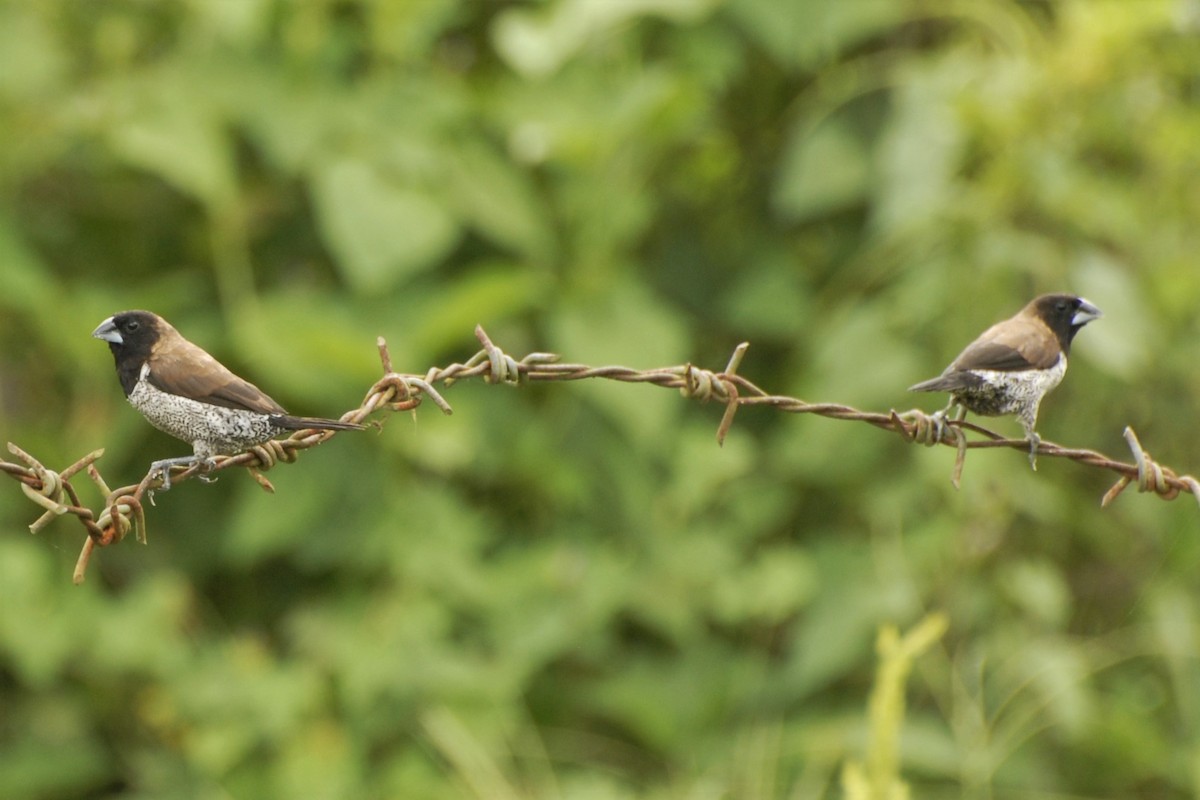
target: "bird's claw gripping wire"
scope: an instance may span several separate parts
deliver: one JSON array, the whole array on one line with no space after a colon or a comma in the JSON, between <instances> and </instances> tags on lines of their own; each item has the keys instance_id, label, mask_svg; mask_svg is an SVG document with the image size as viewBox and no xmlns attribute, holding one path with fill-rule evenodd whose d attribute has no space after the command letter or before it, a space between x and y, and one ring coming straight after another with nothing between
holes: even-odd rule
<instances>
[{"instance_id":1,"label":"bird's claw gripping wire","mask_svg":"<svg viewBox=\"0 0 1200 800\"><path fill-rule=\"evenodd\" d=\"M204 457L193 455L158 460L153 462L147 476L152 480L155 475L161 476L162 484L154 491L168 492L172 484L171 467L184 467L186 471L192 468L199 468L196 477L207 483L215 482L217 478L208 474L216 465L216 461L211 457Z\"/></svg>"},{"instance_id":2,"label":"bird's claw gripping wire","mask_svg":"<svg viewBox=\"0 0 1200 800\"><path fill-rule=\"evenodd\" d=\"M1037 472L1037 457L1041 441L1040 435L1033 431L1030 431L1027 437L1030 446L1029 453L1029 459L1032 470Z\"/></svg>"}]
</instances>

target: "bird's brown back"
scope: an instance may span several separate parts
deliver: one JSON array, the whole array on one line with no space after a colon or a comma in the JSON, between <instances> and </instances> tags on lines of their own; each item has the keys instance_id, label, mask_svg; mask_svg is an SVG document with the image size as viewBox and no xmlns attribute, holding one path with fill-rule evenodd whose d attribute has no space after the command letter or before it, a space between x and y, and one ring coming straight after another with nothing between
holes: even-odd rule
<instances>
[{"instance_id":1,"label":"bird's brown back","mask_svg":"<svg viewBox=\"0 0 1200 800\"><path fill-rule=\"evenodd\" d=\"M1048 369L1056 363L1062 351L1057 337L1042 320L1023 311L1014 317L992 326L983 333L960 354L950 366L950 370L981 370L1014 371L1029 369Z\"/></svg>"},{"instance_id":2,"label":"bird's brown back","mask_svg":"<svg viewBox=\"0 0 1200 800\"><path fill-rule=\"evenodd\" d=\"M150 351L148 381L163 391L219 406L271 414L287 414L284 408L254 385L236 375L203 349L187 340L163 320L160 324L160 335Z\"/></svg>"}]
</instances>

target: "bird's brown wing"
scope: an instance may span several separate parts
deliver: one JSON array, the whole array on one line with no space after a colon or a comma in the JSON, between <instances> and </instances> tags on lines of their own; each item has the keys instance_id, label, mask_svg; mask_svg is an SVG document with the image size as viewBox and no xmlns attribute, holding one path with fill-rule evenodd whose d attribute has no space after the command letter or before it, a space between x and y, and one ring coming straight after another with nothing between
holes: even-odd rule
<instances>
[{"instance_id":1,"label":"bird's brown wing","mask_svg":"<svg viewBox=\"0 0 1200 800\"><path fill-rule=\"evenodd\" d=\"M147 363L150 368L148 378L151 384L163 391L214 405L235 409L241 409L270 414L287 414L282 407L254 385L237 376L204 350L176 335L157 342Z\"/></svg>"},{"instance_id":2,"label":"bird's brown wing","mask_svg":"<svg viewBox=\"0 0 1200 800\"><path fill-rule=\"evenodd\" d=\"M992 326L962 352L951 365L954 370L978 370L1019 371L1033 369L1048 369L1057 362L1061 353L1061 348L1053 332L1038 319L1020 315Z\"/></svg>"}]
</instances>

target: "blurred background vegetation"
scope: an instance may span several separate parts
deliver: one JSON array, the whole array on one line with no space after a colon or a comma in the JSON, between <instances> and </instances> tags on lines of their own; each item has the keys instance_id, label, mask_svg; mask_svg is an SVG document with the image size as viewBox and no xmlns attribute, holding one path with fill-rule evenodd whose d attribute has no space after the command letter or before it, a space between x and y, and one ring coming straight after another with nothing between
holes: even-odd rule
<instances>
[{"instance_id":1,"label":"blurred background vegetation","mask_svg":"<svg viewBox=\"0 0 1200 800\"><path fill-rule=\"evenodd\" d=\"M335 415L356 405L378 374L374 337L387 336L397 369L417 373L473 354L477 321L511 354L546 349L589 364L722 366L738 340L753 342L741 372L771 391L881 410L942 403L904 388L939 371L971 337L1042 291L1075 290L1107 312L1076 341L1069 378L1041 409L1044 438L1127 457L1120 430L1131 423L1152 455L1184 470L1200 470L1195 428L1200 287L1200 4L1193 0L1039 2L935 0L182 0L0 1L0 434L58 468L97 447L112 486L138 481L150 460L187 452L128 408L93 326L121 308L150 307L297 413ZM867 730L877 630L945 613L947 632L911 665L898 768L916 798L1180 798L1200 795L1200 518L1193 503L1126 494L1108 511L1097 505L1113 476L1047 458L1033 474L1019 451L973 452L958 493L949 484L952 451L914 447L861 425L744 409L723 449L713 442L720 411L650 387L583 383L504 388L469 382L449 390L453 418L428 406L364 435L345 435L273 473L274 497L235 471L158 496L146 548L129 541L98 553L84 587L69 582L82 530L66 519L33 538L25 528L39 513L9 481L0 494L0 798L841 798L843 765L875 764Z\"/></svg>"}]
</instances>

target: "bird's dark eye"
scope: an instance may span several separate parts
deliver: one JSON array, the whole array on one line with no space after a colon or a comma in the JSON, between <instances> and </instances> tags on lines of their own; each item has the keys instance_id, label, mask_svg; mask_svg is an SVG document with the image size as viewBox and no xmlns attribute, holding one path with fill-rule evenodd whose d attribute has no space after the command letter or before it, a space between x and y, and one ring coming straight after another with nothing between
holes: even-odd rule
<instances>
[{"instance_id":1,"label":"bird's dark eye","mask_svg":"<svg viewBox=\"0 0 1200 800\"><path fill-rule=\"evenodd\" d=\"M139 324L136 320L132 320L126 323L126 331L134 331L139 328Z\"/></svg>"},{"instance_id":2,"label":"bird's dark eye","mask_svg":"<svg viewBox=\"0 0 1200 800\"><path fill-rule=\"evenodd\" d=\"M1056 306L1056 310L1061 311L1059 312L1068 310L1068 304L1064 301L1060 301Z\"/></svg>"}]
</instances>

